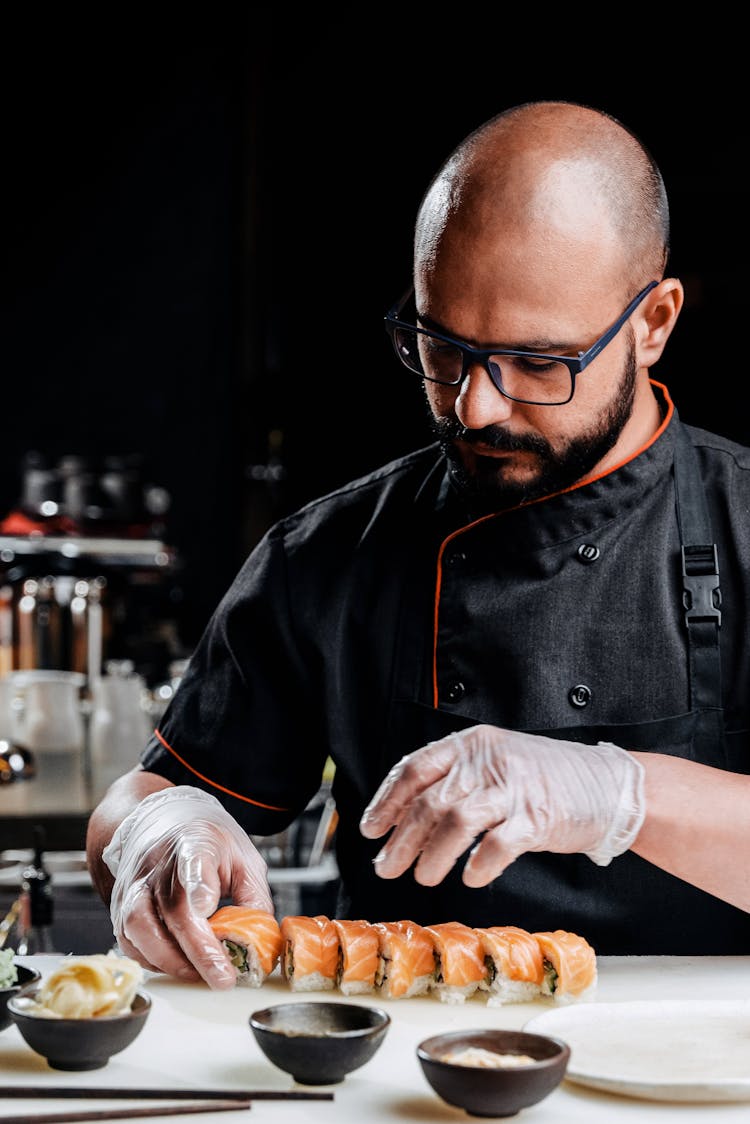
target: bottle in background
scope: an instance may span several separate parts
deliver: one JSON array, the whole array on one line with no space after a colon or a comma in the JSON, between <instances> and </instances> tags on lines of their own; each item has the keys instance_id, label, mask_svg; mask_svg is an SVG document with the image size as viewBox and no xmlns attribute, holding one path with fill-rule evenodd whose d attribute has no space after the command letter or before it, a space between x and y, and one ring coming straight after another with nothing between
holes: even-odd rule
<instances>
[{"instance_id":1,"label":"bottle in background","mask_svg":"<svg viewBox=\"0 0 750 1124\"><path fill-rule=\"evenodd\" d=\"M147 690L144 679L135 671L133 661L128 659L105 661L104 673L92 683L92 712L89 728L89 756L94 798L99 799L113 781L135 766L150 735L152 727L146 710Z\"/></svg>"},{"instance_id":2,"label":"bottle in background","mask_svg":"<svg viewBox=\"0 0 750 1124\"><path fill-rule=\"evenodd\" d=\"M18 923L18 939L16 951L19 955L30 955L54 952L52 929L54 913L54 905L50 877L44 865L44 844L45 840L43 828L36 826L34 830L34 856L32 862L23 870L20 899L21 905Z\"/></svg>"}]
</instances>

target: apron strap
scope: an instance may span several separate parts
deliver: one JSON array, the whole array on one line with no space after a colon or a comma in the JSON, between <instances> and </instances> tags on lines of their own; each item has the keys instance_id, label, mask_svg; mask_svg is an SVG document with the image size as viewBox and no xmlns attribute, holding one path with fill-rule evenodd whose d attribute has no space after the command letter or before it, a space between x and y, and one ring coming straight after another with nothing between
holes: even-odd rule
<instances>
[{"instance_id":1,"label":"apron strap","mask_svg":"<svg viewBox=\"0 0 750 1124\"><path fill-rule=\"evenodd\" d=\"M719 757L722 764L726 761L722 712L719 632L721 621L721 598L717 549L713 537L707 503L696 450L683 424L675 415L674 469L676 509L681 545L682 578L683 582L682 603L688 635L688 663L691 710L697 712L696 749L700 748L700 758L712 764Z\"/></svg>"}]
</instances>

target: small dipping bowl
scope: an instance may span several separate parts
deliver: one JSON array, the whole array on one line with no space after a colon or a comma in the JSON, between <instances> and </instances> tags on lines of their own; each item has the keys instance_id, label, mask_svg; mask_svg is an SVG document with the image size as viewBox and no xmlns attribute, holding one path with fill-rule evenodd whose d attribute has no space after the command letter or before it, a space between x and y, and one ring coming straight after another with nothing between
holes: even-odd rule
<instances>
[{"instance_id":1,"label":"small dipping bowl","mask_svg":"<svg viewBox=\"0 0 750 1124\"><path fill-rule=\"evenodd\" d=\"M40 981L42 975L39 971L17 964L16 968L17 974L17 982L0 990L0 1032L12 1025L12 1019L7 1009L7 1005L10 998L15 995L24 987Z\"/></svg>"},{"instance_id":2,"label":"small dipping bowl","mask_svg":"<svg viewBox=\"0 0 750 1124\"><path fill-rule=\"evenodd\" d=\"M417 1055L427 1081L435 1093L448 1104L462 1109L473 1116L498 1117L511 1116L545 1098L559 1085L565 1074L570 1056L570 1048L566 1043L553 1037L513 1030L478 1029L449 1032L425 1039L417 1046ZM534 1062L497 1066L484 1066L480 1064L464 1064L447 1058L459 1056L463 1051L485 1051L500 1055L524 1055L532 1058Z\"/></svg>"},{"instance_id":3,"label":"small dipping bowl","mask_svg":"<svg viewBox=\"0 0 750 1124\"><path fill-rule=\"evenodd\" d=\"M348 1003L310 1001L280 1004L253 1012L249 1018L250 1028L261 1050L275 1066L288 1073L300 1084L314 1085L333 1084L343 1081L347 1074L362 1066L371 1059L383 1042L391 1021L387 1013L381 1009Z\"/></svg>"},{"instance_id":4,"label":"small dipping bowl","mask_svg":"<svg viewBox=\"0 0 750 1124\"><path fill-rule=\"evenodd\" d=\"M28 984L9 999L7 1006L8 1012L28 1046L46 1059L50 1067L58 1070L81 1071L103 1068L112 1056L128 1047L142 1031L151 1009L151 998L144 992L137 992L129 1011L115 1015L78 1018L47 1017L36 1013L28 1001L35 999L39 984Z\"/></svg>"}]
</instances>

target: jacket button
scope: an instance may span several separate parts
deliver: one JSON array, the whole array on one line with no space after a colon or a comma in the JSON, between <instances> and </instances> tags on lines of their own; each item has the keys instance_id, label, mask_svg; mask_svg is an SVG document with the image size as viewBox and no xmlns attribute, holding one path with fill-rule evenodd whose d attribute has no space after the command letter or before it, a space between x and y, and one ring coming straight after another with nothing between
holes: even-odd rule
<instances>
[{"instance_id":1,"label":"jacket button","mask_svg":"<svg viewBox=\"0 0 750 1124\"><path fill-rule=\"evenodd\" d=\"M583 543L578 546L577 551L578 558L584 563L590 563L596 561L600 556L600 550L595 544Z\"/></svg>"},{"instance_id":2,"label":"jacket button","mask_svg":"<svg viewBox=\"0 0 750 1124\"><path fill-rule=\"evenodd\" d=\"M460 701L464 696L466 692L466 689L463 683L459 681L455 681L449 685L446 694L448 702L454 703Z\"/></svg>"},{"instance_id":3,"label":"jacket button","mask_svg":"<svg viewBox=\"0 0 750 1124\"><path fill-rule=\"evenodd\" d=\"M568 693L570 704L577 708L583 708L587 706L591 700L592 696L591 688L584 684L579 684L570 689Z\"/></svg>"}]
</instances>

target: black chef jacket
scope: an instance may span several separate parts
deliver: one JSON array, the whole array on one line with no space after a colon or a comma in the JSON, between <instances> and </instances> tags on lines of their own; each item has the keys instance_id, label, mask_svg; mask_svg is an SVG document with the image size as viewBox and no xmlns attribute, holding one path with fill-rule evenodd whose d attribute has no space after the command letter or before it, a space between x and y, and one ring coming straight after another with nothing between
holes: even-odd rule
<instances>
[{"instance_id":1,"label":"black chef jacket","mask_svg":"<svg viewBox=\"0 0 750 1124\"><path fill-rule=\"evenodd\" d=\"M214 793L251 835L279 832L301 812L318 789L327 755L335 762L334 794L339 814L336 849L342 885L337 915L374 921L407 917L422 924L456 919L475 926L515 924L530 930L566 929L584 934L601 954L746 954L750 949L750 916L686 884L629 852L600 868L583 855L525 854L487 888L467 888L460 880L463 859L439 887L421 887L409 872L394 881L377 878L371 862L382 843L361 838L358 819L388 770L402 755L444 734L480 722L588 743L606 740L627 748L677 755L749 773L750 450L699 429L686 429L699 457L691 489L706 492L719 563L721 587L721 680L716 682L716 712L726 735L699 742L691 687L673 467L677 417L665 388L653 384L663 406L663 424L651 442L631 458L589 483L513 510L468 522L447 483L445 459L436 445L410 454L310 504L274 526L252 552L207 627L164 719L142 755L142 765L178 784L194 784Z\"/></svg>"}]
</instances>

